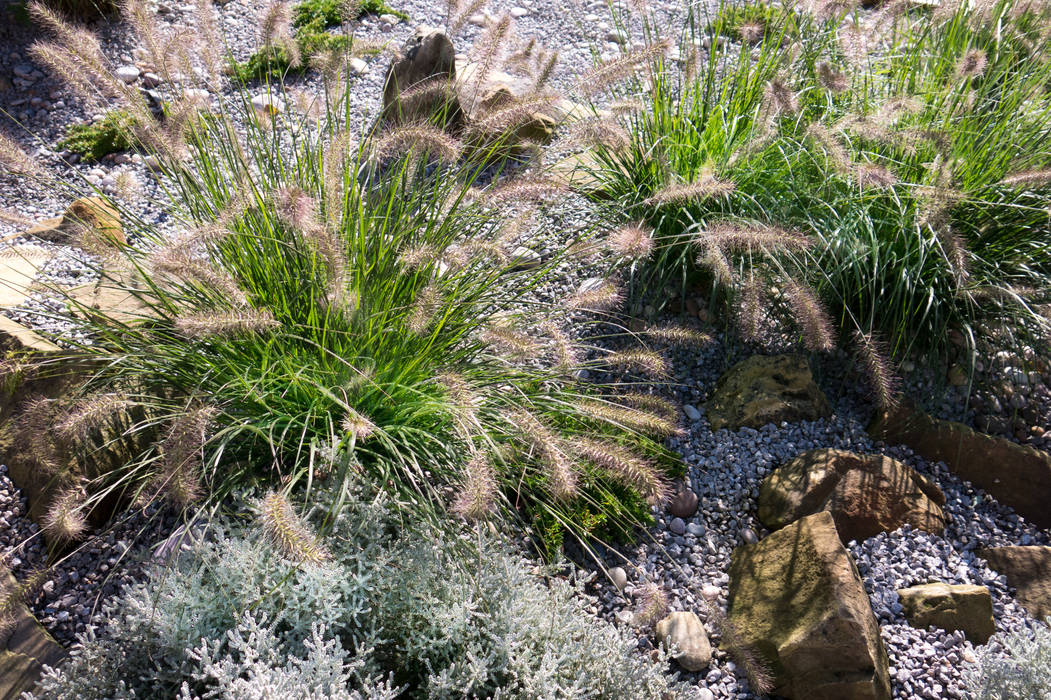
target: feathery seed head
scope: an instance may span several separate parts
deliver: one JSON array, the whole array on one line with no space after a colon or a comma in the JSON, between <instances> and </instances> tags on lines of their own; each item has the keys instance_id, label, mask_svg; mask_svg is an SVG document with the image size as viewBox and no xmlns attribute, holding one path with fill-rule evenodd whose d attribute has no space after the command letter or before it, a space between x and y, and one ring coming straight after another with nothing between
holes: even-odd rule
<instances>
[{"instance_id":1,"label":"feathery seed head","mask_svg":"<svg viewBox=\"0 0 1051 700\"><path fill-rule=\"evenodd\" d=\"M539 343L533 338L526 334L521 332L506 324L490 323L482 330L482 339L489 344L514 357L520 359L534 357L540 347Z\"/></svg>"},{"instance_id":2,"label":"feathery seed head","mask_svg":"<svg viewBox=\"0 0 1051 700\"><path fill-rule=\"evenodd\" d=\"M174 329L189 338L226 337L255 333L260 333L277 328L281 325L268 309L247 309L230 312L202 312L185 315L174 320Z\"/></svg>"},{"instance_id":3,"label":"feathery seed head","mask_svg":"<svg viewBox=\"0 0 1051 700\"><path fill-rule=\"evenodd\" d=\"M330 555L323 549L304 521L297 515L285 494L272 491L262 498L259 504L259 522L266 537L284 556L298 563L319 564L329 559Z\"/></svg>"},{"instance_id":4,"label":"feathery seed head","mask_svg":"<svg viewBox=\"0 0 1051 700\"><path fill-rule=\"evenodd\" d=\"M579 436L569 441L569 448L583 459L600 467L616 480L639 491L652 506L665 502L670 492L670 486L653 461L644 459L630 450L616 443Z\"/></svg>"},{"instance_id":5,"label":"feathery seed head","mask_svg":"<svg viewBox=\"0 0 1051 700\"><path fill-rule=\"evenodd\" d=\"M656 352L644 350L626 350L608 354L603 358L606 364L632 372L637 372L658 379L666 379L670 374L669 364L665 358Z\"/></svg>"},{"instance_id":6,"label":"feathery seed head","mask_svg":"<svg viewBox=\"0 0 1051 700\"><path fill-rule=\"evenodd\" d=\"M642 224L633 224L620 227L609 236L608 243L610 249L621 257L632 259L645 259L654 251L653 231Z\"/></svg>"},{"instance_id":7,"label":"feathery seed head","mask_svg":"<svg viewBox=\"0 0 1051 700\"><path fill-rule=\"evenodd\" d=\"M986 53L980 49L975 48L967 51L961 58L957 64L956 68L956 72L959 77L963 79L972 79L977 78L983 75L988 63L988 59Z\"/></svg>"},{"instance_id":8,"label":"feathery seed head","mask_svg":"<svg viewBox=\"0 0 1051 700\"><path fill-rule=\"evenodd\" d=\"M833 324L817 295L809 286L788 277L783 285L791 314L802 330L804 343L810 351L831 351L834 347Z\"/></svg>"},{"instance_id":9,"label":"feathery seed head","mask_svg":"<svg viewBox=\"0 0 1051 700\"><path fill-rule=\"evenodd\" d=\"M638 627L645 629L651 628L667 614L668 608L667 596L662 588L653 582L647 582L640 590L632 621Z\"/></svg>"},{"instance_id":10,"label":"feathery seed head","mask_svg":"<svg viewBox=\"0 0 1051 700\"><path fill-rule=\"evenodd\" d=\"M818 82L822 87L831 92L836 93L841 93L849 87L849 81L845 74L834 67L826 61L820 61L815 64L815 70Z\"/></svg>"},{"instance_id":11,"label":"feathery seed head","mask_svg":"<svg viewBox=\"0 0 1051 700\"><path fill-rule=\"evenodd\" d=\"M353 409L348 408L347 413L343 419L341 426L343 430L354 438L357 442L361 442L371 436L376 431L376 425L363 414Z\"/></svg>"},{"instance_id":12,"label":"feathery seed head","mask_svg":"<svg viewBox=\"0 0 1051 700\"><path fill-rule=\"evenodd\" d=\"M717 178L710 169L704 169L692 182L668 185L657 191L650 197L642 201L641 205L651 207L699 201L727 196L735 189L735 185L731 182Z\"/></svg>"},{"instance_id":13,"label":"feathery seed head","mask_svg":"<svg viewBox=\"0 0 1051 700\"><path fill-rule=\"evenodd\" d=\"M684 326L670 325L648 328L644 333L649 337L668 344L682 347L706 345L712 342L712 336Z\"/></svg>"},{"instance_id":14,"label":"feathery seed head","mask_svg":"<svg viewBox=\"0 0 1051 700\"><path fill-rule=\"evenodd\" d=\"M393 128L375 141L372 147L373 160L380 161L395 157L408 156L413 158L433 157L443 162L452 163L459 159L462 147L459 141L450 136L444 131L432 125L426 124L412 124Z\"/></svg>"},{"instance_id":15,"label":"feathery seed head","mask_svg":"<svg viewBox=\"0 0 1051 700\"><path fill-rule=\"evenodd\" d=\"M495 471L488 455L483 452L478 452L472 456L465 468L465 473L463 483L451 507L452 512L467 520L482 520L493 511L498 493L498 488Z\"/></svg>"},{"instance_id":16,"label":"feathery seed head","mask_svg":"<svg viewBox=\"0 0 1051 700\"><path fill-rule=\"evenodd\" d=\"M893 409L900 403L900 379L893 369L885 343L878 341L871 335L858 330L855 334L855 342L879 406L883 410L888 411Z\"/></svg>"},{"instance_id":17,"label":"feathery seed head","mask_svg":"<svg viewBox=\"0 0 1051 700\"><path fill-rule=\"evenodd\" d=\"M311 195L301 188L294 186L288 186L277 189L274 196L275 208L278 219L287 225L300 231L307 231L317 226L317 203Z\"/></svg>"},{"instance_id":18,"label":"feathery seed head","mask_svg":"<svg viewBox=\"0 0 1051 700\"><path fill-rule=\"evenodd\" d=\"M768 111L774 116L793 115L799 111L798 97L781 78L775 78L768 82L764 98L764 102Z\"/></svg>"},{"instance_id":19,"label":"feathery seed head","mask_svg":"<svg viewBox=\"0 0 1051 700\"><path fill-rule=\"evenodd\" d=\"M875 164L866 163L855 166L853 173L854 178L858 185L862 189L887 189L891 188L898 183L898 179L888 168Z\"/></svg>"},{"instance_id":20,"label":"feathery seed head","mask_svg":"<svg viewBox=\"0 0 1051 700\"><path fill-rule=\"evenodd\" d=\"M81 488L74 486L65 489L58 494L49 506L42 520L42 529L51 537L61 542L70 542L78 539L89 529L85 512L86 495Z\"/></svg>"},{"instance_id":21,"label":"feathery seed head","mask_svg":"<svg viewBox=\"0 0 1051 700\"><path fill-rule=\"evenodd\" d=\"M600 421L648 434L666 436L677 435L682 432L670 416L663 416L646 409L619 405L610 402L593 399L582 399L574 402L574 407L584 415Z\"/></svg>"},{"instance_id":22,"label":"feathery seed head","mask_svg":"<svg viewBox=\"0 0 1051 700\"><path fill-rule=\"evenodd\" d=\"M763 311L766 304L765 291L762 279L750 271L748 276L742 285L738 296L735 317L739 334L746 342L759 342L762 338L762 327Z\"/></svg>"},{"instance_id":23,"label":"feathery seed head","mask_svg":"<svg viewBox=\"0 0 1051 700\"><path fill-rule=\"evenodd\" d=\"M566 309L573 310L604 311L613 309L623 300L623 296L616 284L609 282L602 282L588 287L577 292L566 301Z\"/></svg>"},{"instance_id":24,"label":"feathery seed head","mask_svg":"<svg viewBox=\"0 0 1051 700\"><path fill-rule=\"evenodd\" d=\"M406 327L415 334L422 334L428 329L442 305L443 297L440 288L434 284L429 284L419 290L406 318Z\"/></svg>"},{"instance_id":25,"label":"feathery seed head","mask_svg":"<svg viewBox=\"0 0 1051 700\"><path fill-rule=\"evenodd\" d=\"M761 248L773 251L790 250L802 250L812 246L812 242L808 237L801 233L766 224L756 225L744 225L733 222L715 222L702 231L697 237L695 242L704 250L713 247L721 251L749 250L753 248Z\"/></svg>"},{"instance_id":26,"label":"feathery seed head","mask_svg":"<svg viewBox=\"0 0 1051 700\"><path fill-rule=\"evenodd\" d=\"M103 425L124 410L134 404L123 394L96 394L84 398L62 417L56 426L57 431L67 438L83 438L91 431Z\"/></svg>"},{"instance_id":27,"label":"feathery seed head","mask_svg":"<svg viewBox=\"0 0 1051 700\"><path fill-rule=\"evenodd\" d=\"M496 187L485 192L483 196L486 204L497 205L513 201L540 201L566 193L567 185L552 179L544 178L522 178Z\"/></svg>"},{"instance_id":28,"label":"feathery seed head","mask_svg":"<svg viewBox=\"0 0 1051 700\"><path fill-rule=\"evenodd\" d=\"M578 84L578 89L586 95L593 95L615 84L634 76L644 66L650 64L663 58L671 48L671 41L663 40L626 52L618 58L604 62L581 78Z\"/></svg>"},{"instance_id":29,"label":"feathery seed head","mask_svg":"<svg viewBox=\"0 0 1051 700\"><path fill-rule=\"evenodd\" d=\"M737 31L742 41L749 43L757 43L763 38L765 31L764 23L760 21L752 21L750 22L745 22L738 26Z\"/></svg>"}]
</instances>

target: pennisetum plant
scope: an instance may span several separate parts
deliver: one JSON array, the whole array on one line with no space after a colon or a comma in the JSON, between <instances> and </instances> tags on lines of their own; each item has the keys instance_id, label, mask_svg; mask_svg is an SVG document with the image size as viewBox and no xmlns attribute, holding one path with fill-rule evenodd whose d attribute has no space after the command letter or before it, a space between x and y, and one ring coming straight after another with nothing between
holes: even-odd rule
<instances>
[{"instance_id":1,"label":"pennisetum plant","mask_svg":"<svg viewBox=\"0 0 1051 700\"><path fill-rule=\"evenodd\" d=\"M556 260L525 271L513 252L530 234L515 221L504 220L501 207L510 204L527 210L563 188L542 176L508 178L483 187L479 168L463 158L463 141L429 123L400 124L379 133L354 124L348 82L326 82L326 92L310 99L273 87L270 110L256 112L243 89L210 110L176 92L179 118L157 123L135 93L111 78L95 39L39 6L33 8L57 38L33 49L48 65L90 68L97 81L75 79L82 98L119 102L134 113L135 142L155 155L164 207L177 223L175 233L159 231L130 208L120 206L129 245L110 241L98 267L101 287L122 290L128 307L100 310L71 298L63 318L77 327L60 354L39 359L33 371L41 375L73 371L79 380L63 397L25 406L26 421L50 421L71 437L70 450L104 449L109 432L141 438L121 468L90 474L63 462L48 467L68 485L54 502L47 525L60 539L75 540L90 526L85 515L103 498L131 505L165 500L179 508L201 506L252 485L281 484L282 494L298 489L308 498L321 480L338 485L363 473L421 509L476 518L499 514L546 524L546 532L585 535L600 522L627 530L667 495L665 468L670 457L658 440L677 430L674 419L615 391L617 386L588 386L573 377L588 362L664 375L665 360L651 351L611 353L593 360L561 328L561 317L582 308L607 308L621 293L612 285L575 298L557 309L526 302ZM298 523L283 496L272 494L261 501L262 522L275 543L304 560L320 560L324 551ZM221 95L222 72L186 71L163 60L169 38L150 23L133 0L128 7L143 43L174 74L198 75L204 89ZM647 250L647 233L625 232L617 246L632 256ZM493 129L513 130L521 114L483 113ZM5 141L4 164L25 171L33 164ZM535 65L538 87L551 71L547 53ZM499 23L488 32L492 42L508 32ZM336 470L318 455L341 454ZM665 331L679 343L691 340L689 333ZM311 105L311 114L298 115L296 105ZM179 62L194 47L180 45ZM483 47L482 62L497 59Z\"/></svg>"}]
</instances>

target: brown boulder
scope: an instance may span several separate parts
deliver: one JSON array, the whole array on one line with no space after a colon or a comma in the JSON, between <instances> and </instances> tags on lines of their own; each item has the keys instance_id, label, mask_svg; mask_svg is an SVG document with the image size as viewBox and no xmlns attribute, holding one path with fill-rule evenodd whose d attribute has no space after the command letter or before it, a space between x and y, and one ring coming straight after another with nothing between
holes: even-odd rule
<instances>
[{"instance_id":1,"label":"brown boulder","mask_svg":"<svg viewBox=\"0 0 1051 700\"><path fill-rule=\"evenodd\" d=\"M724 428L735 430L744 426L759 428L769 423L796 422L830 416L831 409L826 397L813 380L807 358L797 355L783 355L771 356L755 355L737 364L721 376L705 407L713 430Z\"/></svg>"},{"instance_id":2,"label":"brown boulder","mask_svg":"<svg viewBox=\"0 0 1051 700\"><path fill-rule=\"evenodd\" d=\"M800 518L821 511L830 511L843 542L861 541L882 532L895 530L906 524L933 533L942 532L946 522L942 507L946 501L940 490L907 465L883 455L861 455L837 449L818 449L803 453L770 474L760 488L758 515L762 523L774 531Z\"/></svg>"},{"instance_id":3,"label":"brown boulder","mask_svg":"<svg viewBox=\"0 0 1051 700\"><path fill-rule=\"evenodd\" d=\"M974 644L985 644L995 632L992 601L988 588L976 585L953 585L937 582L897 590L906 618L912 627L923 628L934 626L949 631L963 631L967 639Z\"/></svg>"},{"instance_id":4,"label":"brown boulder","mask_svg":"<svg viewBox=\"0 0 1051 700\"><path fill-rule=\"evenodd\" d=\"M910 406L903 406L878 416L867 429L873 437L892 444L905 444L928 460L945 462L954 473L983 489L1003 504L1011 507L1026 519L1043 528L1051 527L1051 509L1046 506L1051 493L1051 454L1001 438L981 434L960 423L936 419Z\"/></svg>"},{"instance_id":5,"label":"brown boulder","mask_svg":"<svg viewBox=\"0 0 1051 700\"><path fill-rule=\"evenodd\" d=\"M741 642L756 652L760 661L768 664L775 683L774 692L785 697L809 700L882 700L890 698L888 659L871 606L854 562L840 540L831 514L824 511L805 517L755 543L737 548L733 555L729 575L729 621Z\"/></svg>"},{"instance_id":6,"label":"brown boulder","mask_svg":"<svg viewBox=\"0 0 1051 700\"><path fill-rule=\"evenodd\" d=\"M113 205L103 198L96 196L77 198L67 209L62 216L43 221L21 234L52 242L66 244L78 244L90 248L116 244L122 245L126 244L126 238L122 227L120 213Z\"/></svg>"},{"instance_id":7,"label":"brown boulder","mask_svg":"<svg viewBox=\"0 0 1051 700\"><path fill-rule=\"evenodd\" d=\"M406 124L438 120L440 126L455 132L462 127L464 116L454 88L456 73L455 51L451 41L445 33L435 28L421 26L405 45L400 56L389 67L384 85L382 119L385 124Z\"/></svg>"},{"instance_id":8,"label":"brown boulder","mask_svg":"<svg viewBox=\"0 0 1051 700\"><path fill-rule=\"evenodd\" d=\"M1051 547L1043 546L1005 546L977 550L978 556L986 560L990 568L1006 576L1008 584L1016 590L1015 599L1035 618L1042 621L1051 616Z\"/></svg>"}]
</instances>

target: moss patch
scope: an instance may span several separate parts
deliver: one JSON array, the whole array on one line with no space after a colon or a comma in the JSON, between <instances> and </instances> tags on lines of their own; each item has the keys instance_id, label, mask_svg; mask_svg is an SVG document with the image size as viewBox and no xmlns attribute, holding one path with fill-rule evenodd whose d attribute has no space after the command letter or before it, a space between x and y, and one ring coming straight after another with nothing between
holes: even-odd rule
<instances>
[{"instance_id":1,"label":"moss patch","mask_svg":"<svg viewBox=\"0 0 1051 700\"><path fill-rule=\"evenodd\" d=\"M775 36L783 31L788 36L794 36L798 30L796 16L791 10L781 6L762 3L741 5L723 5L711 25L715 33L735 40L756 43L769 33Z\"/></svg>"},{"instance_id":2,"label":"moss patch","mask_svg":"<svg viewBox=\"0 0 1051 700\"><path fill-rule=\"evenodd\" d=\"M86 161L97 161L109 154L129 150L133 145L129 137L127 127L129 116L126 112L117 110L107 113L102 120L93 124L78 124L68 128L66 137L58 143L59 147L78 154Z\"/></svg>"},{"instance_id":3,"label":"moss patch","mask_svg":"<svg viewBox=\"0 0 1051 700\"><path fill-rule=\"evenodd\" d=\"M340 25L343 21L343 10L345 3L335 0L305 0L293 7L293 26L299 29L302 34L304 30L315 33L320 32L327 28ZM358 17L368 14L390 14L405 20L409 19L407 14L393 9L380 0L364 0L359 6Z\"/></svg>"}]
</instances>

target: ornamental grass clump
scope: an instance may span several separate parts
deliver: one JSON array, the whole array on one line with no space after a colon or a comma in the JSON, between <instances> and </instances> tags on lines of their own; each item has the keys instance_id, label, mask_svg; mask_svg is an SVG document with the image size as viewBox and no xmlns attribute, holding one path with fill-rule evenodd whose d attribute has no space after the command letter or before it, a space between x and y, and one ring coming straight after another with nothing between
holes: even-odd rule
<instances>
[{"instance_id":1,"label":"ornamental grass clump","mask_svg":"<svg viewBox=\"0 0 1051 700\"><path fill-rule=\"evenodd\" d=\"M415 123L377 133L350 122L350 81L316 97L323 106L314 117L299 114L292 94L270 93L272 109L259 113L242 92L213 111L198 110L178 124L141 123L138 144L164 143L153 155L177 233L162 232L128 208L121 211L129 246L113 242L99 266L99 287L123 298L120 308L100 307L70 296L62 321L74 327L62 354L44 357L33 370L37 377L71 373L81 379L59 397L43 397L39 406L55 424L99 439L69 441L73 461L47 467L84 498L76 510L72 498L55 501L54 531L69 540L84 532L78 518L102 500L127 504L166 500L180 509L214 501L251 482L309 490L363 472L424 511L452 511L465 517L514 516L533 522L549 551L559 546L562 535L625 534L666 497L668 468L676 463L659 440L679 430L674 421L619 398L616 383L591 387L575 378L583 368L620 366L665 375L667 362L653 350L617 354L571 341L561 329L564 317L583 305L607 307L616 290L559 307L539 305L528 297L558 258L523 271L516 249L529 241L529 213L563 186L542 177L504 178L483 188L477 168L458 158L460 143L430 126ZM76 466L82 451L105 448L113 434L137 443L121 467L88 474ZM80 58L77 47L42 43L36 53L73 63ZM32 454L43 466L52 455L44 444ZM275 531L276 541L306 540L290 531ZM59 37L72 30L52 16ZM515 205L514 220L505 219L502 205ZM272 522L284 512L273 503Z\"/></svg>"},{"instance_id":2,"label":"ornamental grass clump","mask_svg":"<svg viewBox=\"0 0 1051 700\"><path fill-rule=\"evenodd\" d=\"M660 38L596 69L595 76L618 74L594 85L617 101L642 99L646 107L616 118L630 136L630 144L592 142L598 164L592 170L619 221L653 229L653 252L629 263L627 293L639 309L645 296L659 304L699 284L711 287L713 299L731 309L726 318L747 338L775 316L794 320L801 338L815 350L868 338L858 351L884 388L889 362L872 360L873 347L884 347L894 357L954 352L947 339L962 337L971 350L980 336L1009 344L1049 329L1038 309L1051 292L1051 247L1046 234L1051 193L1051 100L1046 87L1051 76L1045 9L1012 0L981 4L946 2L934 10L897 3L864 15L824 6L767 13L761 32L738 43L718 40L739 12L721 11L711 23L692 13L673 62L660 51Z\"/></svg>"}]
</instances>

